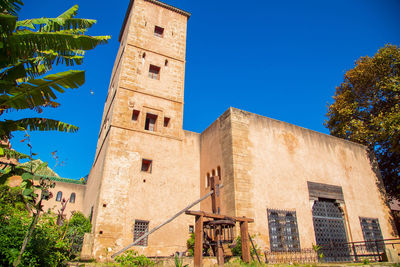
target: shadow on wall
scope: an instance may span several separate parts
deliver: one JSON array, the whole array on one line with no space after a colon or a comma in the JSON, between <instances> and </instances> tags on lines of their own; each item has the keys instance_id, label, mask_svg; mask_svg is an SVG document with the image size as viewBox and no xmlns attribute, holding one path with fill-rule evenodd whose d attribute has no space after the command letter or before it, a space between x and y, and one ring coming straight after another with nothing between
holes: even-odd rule
<instances>
[{"instance_id":1,"label":"shadow on wall","mask_svg":"<svg viewBox=\"0 0 400 267\"><path fill-rule=\"evenodd\" d=\"M381 199L385 204L390 211L389 197L385 189L385 188L381 174L379 170L378 162L375 155L374 151L368 147L367 151L371 166L372 171L376 174L377 180L376 179L376 184L381 196ZM393 216L391 212L388 216L388 221L391 226L391 230L392 230L390 234L394 236L398 236L398 232L397 230L395 221Z\"/></svg>"}]
</instances>

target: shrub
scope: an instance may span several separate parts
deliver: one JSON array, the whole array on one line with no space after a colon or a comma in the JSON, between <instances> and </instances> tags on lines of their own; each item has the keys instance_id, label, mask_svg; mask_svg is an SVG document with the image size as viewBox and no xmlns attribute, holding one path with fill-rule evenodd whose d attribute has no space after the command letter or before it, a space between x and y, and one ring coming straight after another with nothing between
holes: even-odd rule
<instances>
[{"instance_id":1,"label":"shrub","mask_svg":"<svg viewBox=\"0 0 400 267\"><path fill-rule=\"evenodd\" d=\"M115 261L119 263L123 266L150 266L156 264L151 260L143 255L138 255L137 251L130 250L128 251L127 251L123 254L119 256L115 257Z\"/></svg>"},{"instance_id":2,"label":"shrub","mask_svg":"<svg viewBox=\"0 0 400 267\"><path fill-rule=\"evenodd\" d=\"M89 219L84 216L81 212L74 212L69 221L65 222L62 227L62 231L65 235L65 239L69 242L71 247L70 252L70 258L76 258L80 254L82 247L84 236L84 234L90 232L92 227Z\"/></svg>"},{"instance_id":3,"label":"shrub","mask_svg":"<svg viewBox=\"0 0 400 267\"><path fill-rule=\"evenodd\" d=\"M62 232L55 222L57 217L52 214L44 214L40 217L30 240L22 257L21 266L57 266L61 265L69 259L68 255L69 243L62 239ZM25 235L32 221L32 217L27 210L20 210L9 204L0 203L0 266L11 266L14 261L18 256Z\"/></svg>"},{"instance_id":4,"label":"shrub","mask_svg":"<svg viewBox=\"0 0 400 267\"><path fill-rule=\"evenodd\" d=\"M187 241L187 249L189 256L194 256L194 252L195 238L195 234L193 233L191 233L189 239Z\"/></svg>"},{"instance_id":5,"label":"shrub","mask_svg":"<svg viewBox=\"0 0 400 267\"><path fill-rule=\"evenodd\" d=\"M236 244L236 246L231 249L233 256L242 256L242 248L241 237L242 236L238 235L235 240ZM256 253L256 252L253 248L250 241L249 242L250 249L250 253L253 257ZM259 249L256 243L254 243L254 236L252 236L253 242L256 250L259 252Z\"/></svg>"}]
</instances>

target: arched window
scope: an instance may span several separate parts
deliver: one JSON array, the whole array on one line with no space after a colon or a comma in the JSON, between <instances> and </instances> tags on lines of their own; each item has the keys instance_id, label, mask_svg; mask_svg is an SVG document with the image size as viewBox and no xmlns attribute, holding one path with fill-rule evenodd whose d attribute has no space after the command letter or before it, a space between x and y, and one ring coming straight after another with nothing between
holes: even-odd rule
<instances>
[{"instance_id":1,"label":"arched window","mask_svg":"<svg viewBox=\"0 0 400 267\"><path fill-rule=\"evenodd\" d=\"M56 196L56 201L60 202L62 198L62 192L60 191L59 190Z\"/></svg>"},{"instance_id":2,"label":"arched window","mask_svg":"<svg viewBox=\"0 0 400 267\"><path fill-rule=\"evenodd\" d=\"M75 193L71 193L70 199L70 203L75 203L76 195Z\"/></svg>"},{"instance_id":3,"label":"arched window","mask_svg":"<svg viewBox=\"0 0 400 267\"><path fill-rule=\"evenodd\" d=\"M212 172L212 177L215 177L216 175L215 169L213 169Z\"/></svg>"},{"instance_id":4,"label":"arched window","mask_svg":"<svg viewBox=\"0 0 400 267\"><path fill-rule=\"evenodd\" d=\"M219 180L221 180L221 175L222 177L221 173L221 169L219 165L217 168L217 175L219 176Z\"/></svg>"},{"instance_id":5,"label":"arched window","mask_svg":"<svg viewBox=\"0 0 400 267\"><path fill-rule=\"evenodd\" d=\"M166 68L168 65L168 60L166 58L165 63Z\"/></svg>"}]
</instances>

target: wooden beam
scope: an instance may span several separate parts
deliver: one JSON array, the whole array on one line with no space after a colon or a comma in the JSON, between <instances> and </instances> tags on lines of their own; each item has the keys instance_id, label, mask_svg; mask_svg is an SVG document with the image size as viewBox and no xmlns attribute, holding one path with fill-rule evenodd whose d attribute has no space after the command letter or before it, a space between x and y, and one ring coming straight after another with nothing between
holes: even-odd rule
<instances>
[{"instance_id":1,"label":"wooden beam","mask_svg":"<svg viewBox=\"0 0 400 267\"><path fill-rule=\"evenodd\" d=\"M249 241L248 226L248 222L246 221L240 223L241 236L242 254L242 260L247 263L250 263L250 250Z\"/></svg>"},{"instance_id":2,"label":"wooden beam","mask_svg":"<svg viewBox=\"0 0 400 267\"><path fill-rule=\"evenodd\" d=\"M215 214L220 214L221 212L220 198L219 181L219 177L217 176L212 176L214 177L210 177L210 185L211 183L210 189L214 192L211 196L212 202L212 212Z\"/></svg>"},{"instance_id":3,"label":"wooden beam","mask_svg":"<svg viewBox=\"0 0 400 267\"><path fill-rule=\"evenodd\" d=\"M241 217L228 216L221 214L216 214L200 211L189 211L191 210L184 212L188 215L198 216L202 216L206 218L221 219L233 219L240 222L246 222L250 223L255 221L251 218Z\"/></svg>"},{"instance_id":4,"label":"wooden beam","mask_svg":"<svg viewBox=\"0 0 400 267\"><path fill-rule=\"evenodd\" d=\"M196 267L200 267L202 266L203 248L203 216L199 215L201 216L196 216L195 223L195 239L194 258L194 266Z\"/></svg>"}]
</instances>

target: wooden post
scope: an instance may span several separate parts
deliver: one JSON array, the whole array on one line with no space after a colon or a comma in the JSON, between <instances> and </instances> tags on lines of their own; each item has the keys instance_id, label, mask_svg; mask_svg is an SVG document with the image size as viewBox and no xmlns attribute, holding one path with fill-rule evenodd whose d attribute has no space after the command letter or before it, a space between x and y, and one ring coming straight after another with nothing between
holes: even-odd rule
<instances>
[{"instance_id":1,"label":"wooden post","mask_svg":"<svg viewBox=\"0 0 400 267\"><path fill-rule=\"evenodd\" d=\"M216 230L215 229L216 235L217 247L216 252L217 250L217 261L218 265L224 265L224 256L222 244L222 226L218 226Z\"/></svg>"},{"instance_id":2,"label":"wooden post","mask_svg":"<svg viewBox=\"0 0 400 267\"><path fill-rule=\"evenodd\" d=\"M240 222L241 239L242 251L242 260L247 263L250 263L250 250L248 232L248 222L246 221L242 221L244 222Z\"/></svg>"},{"instance_id":3,"label":"wooden post","mask_svg":"<svg viewBox=\"0 0 400 267\"><path fill-rule=\"evenodd\" d=\"M195 217L195 239L194 258L194 266L196 267L200 267L202 266L203 242L203 216L201 215Z\"/></svg>"},{"instance_id":4,"label":"wooden post","mask_svg":"<svg viewBox=\"0 0 400 267\"><path fill-rule=\"evenodd\" d=\"M220 192L219 177L217 176L212 176L214 177L210 177L210 180L211 190L214 192L211 197L212 197L212 212L215 214L220 214L221 210L220 209Z\"/></svg>"}]
</instances>

